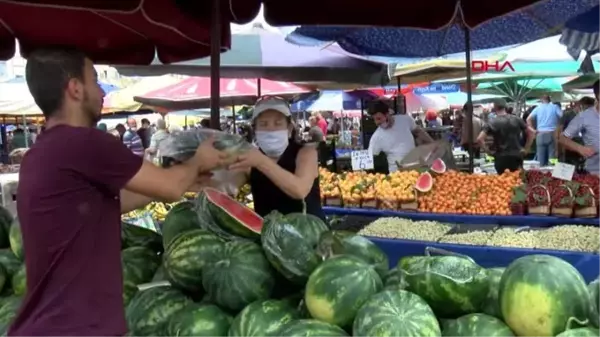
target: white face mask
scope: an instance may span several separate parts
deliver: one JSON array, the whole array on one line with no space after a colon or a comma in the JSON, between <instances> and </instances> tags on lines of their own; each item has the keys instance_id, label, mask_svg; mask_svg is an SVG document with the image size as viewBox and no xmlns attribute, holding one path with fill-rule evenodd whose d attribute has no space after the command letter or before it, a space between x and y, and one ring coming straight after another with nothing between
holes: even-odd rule
<instances>
[{"instance_id":1,"label":"white face mask","mask_svg":"<svg viewBox=\"0 0 600 337\"><path fill-rule=\"evenodd\" d=\"M274 158L281 156L287 147L289 142L288 130L280 130L278 131L256 131L256 141L258 146L264 151L267 156Z\"/></svg>"}]
</instances>

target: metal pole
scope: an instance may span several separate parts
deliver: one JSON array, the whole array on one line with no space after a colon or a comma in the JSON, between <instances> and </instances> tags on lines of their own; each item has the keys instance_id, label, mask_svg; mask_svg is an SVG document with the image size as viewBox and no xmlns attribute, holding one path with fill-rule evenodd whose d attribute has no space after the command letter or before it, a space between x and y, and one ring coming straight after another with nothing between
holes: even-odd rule
<instances>
[{"instance_id":1,"label":"metal pole","mask_svg":"<svg viewBox=\"0 0 600 337\"><path fill-rule=\"evenodd\" d=\"M467 97L467 117L466 115L467 123L467 134L469 139L468 142L469 146L468 150L469 158L469 163L468 167L471 174L474 168L473 139L473 115L472 92L472 87L471 56L470 29L464 25L463 25L465 37L465 48L466 52L465 56L466 66L466 75Z\"/></svg>"},{"instance_id":2,"label":"metal pole","mask_svg":"<svg viewBox=\"0 0 600 337\"><path fill-rule=\"evenodd\" d=\"M210 71L211 81L211 101L210 105L211 109L210 118L210 124L212 129L220 129L220 64L221 42L221 25L220 0L212 0L211 35L211 50L210 61L211 67Z\"/></svg>"}]
</instances>

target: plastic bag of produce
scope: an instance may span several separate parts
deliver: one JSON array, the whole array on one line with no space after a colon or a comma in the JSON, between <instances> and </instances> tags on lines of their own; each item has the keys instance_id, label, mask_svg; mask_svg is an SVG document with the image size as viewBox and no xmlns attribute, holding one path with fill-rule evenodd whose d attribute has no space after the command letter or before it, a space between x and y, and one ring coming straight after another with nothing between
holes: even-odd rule
<instances>
[{"instance_id":1,"label":"plastic bag of produce","mask_svg":"<svg viewBox=\"0 0 600 337\"><path fill-rule=\"evenodd\" d=\"M211 129L195 129L193 130L175 132L160 145L159 151L161 156L169 158L169 166L175 164L184 162L193 157L199 145L212 136L214 137L214 147L219 150L227 153L232 156L236 156L245 152L252 148L252 145L239 135L235 134L231 134ZM213 175L212 179L216 184L214 187L231 195L237 195L238 191L237 183L243 181L244 172L229 171L224 169L213 170Z\"/></svg>"}]
</instances>

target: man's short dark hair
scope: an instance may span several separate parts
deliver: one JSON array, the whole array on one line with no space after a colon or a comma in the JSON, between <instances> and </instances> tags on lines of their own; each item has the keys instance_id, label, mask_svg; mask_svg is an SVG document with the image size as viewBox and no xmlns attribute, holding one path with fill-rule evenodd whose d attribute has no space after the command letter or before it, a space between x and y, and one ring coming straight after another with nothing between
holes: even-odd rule
<instances>
[{"instance_id":1,"label":"man's short dark hair","mask_svg":"<svg viewBox=\"0 0 600 337\"><path fill-rule=\"evenodd\" d=\"M593 106L595 102L594 98L586 96L584 97L582 97L579 101L580 104L587 107Z\"/></svg>"},{"instance_id":2,"label":"man's short dark hair","mask_svg":"<svg viewBox=\"0 0 600 337\"><path fill-rule=\"evenodd\" d=\"M388 114L390 110L392 105L391 105L389 100L384 98L377 98L367 103L367 114L371 116L372 116L377 113L379 113Z\"/></svg>"},{"instance_id":3,"label":"man's short dark hair","mask_svg":"<svg viewBox=\"0 0 600 337\"><path fill-rule=\"evenodd\" d=\"M593 91L596 99L599 99L600 84L600 80L597 80L593 85Z\"/></svg>"},{"instance_id":4,"label":"man's short dark hair","mask_svg":"<svg viewBox=\"0 0 600 337\"><path fill-rule=\"evenodd\" d=\"M506 100L502 99L498 99L494 101L494 108L498 110L506 110L507 108L507 104Z\"/></svg>"},{"instance_id":5,"label":"man's short dark hair","mask_svg":"<svg viewBox=\"0 0 600 337\"><path fill-rule=\"evenodd\" d=\"M50 117L62 107L64 99L64 92L70 80L74 78L84 81L85 54L75 49L69 48L47 48L37 50L31 53L27 60L25 72L27 85L32 96L46 118Z\"/></svg>"},{"instance_id":6,"label":"man's short dark hair","mask_svg":"<svg viewBox=\"0 0 600 337\"><path fill-rule=\"evenodd\" d=\"M141 121L142 124L146 124L150 125L150 122L147 118L143 118Z\"/></svg>"}]
</instances>

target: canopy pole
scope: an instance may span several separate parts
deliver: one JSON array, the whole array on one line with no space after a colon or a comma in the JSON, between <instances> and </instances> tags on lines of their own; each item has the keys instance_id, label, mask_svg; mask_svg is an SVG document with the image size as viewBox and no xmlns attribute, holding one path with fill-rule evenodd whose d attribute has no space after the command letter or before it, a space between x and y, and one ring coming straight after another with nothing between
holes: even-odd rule
<instances>
[{"instance_id":1,"label":"canopy pole","mask_svg":"<svg viewBox=\"0 0 600 337\"><path fill-rule=\"evenodd\" d=\"M465 40L465 49L466 75L467 97L467 114L466 118L467 122L467 134L469 139L468 142L469 146L468 150L469 158L469 163L468 165L469 173L473 173L474 167L474 162L473 121L472 85L471 57L471 50L470 31L468 27L464 24L463 24Z\"/></svg>"},{"instance_id":2,"label":"canopy pole","mask_svg":"<svg viewBox=\"0 0 600 337\"><path fill-rule=\"evenodd\" d=\"M258 98L262 97L262 87L261 89L262 83L261 78L257 78L257 94Z\"/></svg>"},{"instance_id":3,"label":"canopy pole","mask_svg":"<svg viewBox=\"0 0 600 337\"><path fill-rule=\"evenodd\" d=\"M212 129L220 129L220 69L221 37L221 27L220 0L212 0L211 35L210 33L211 47L210 62L211 66L210 70L211 82L211 92L210 96L211 100L210 125Z\"/></svg>"}]
</instances>

